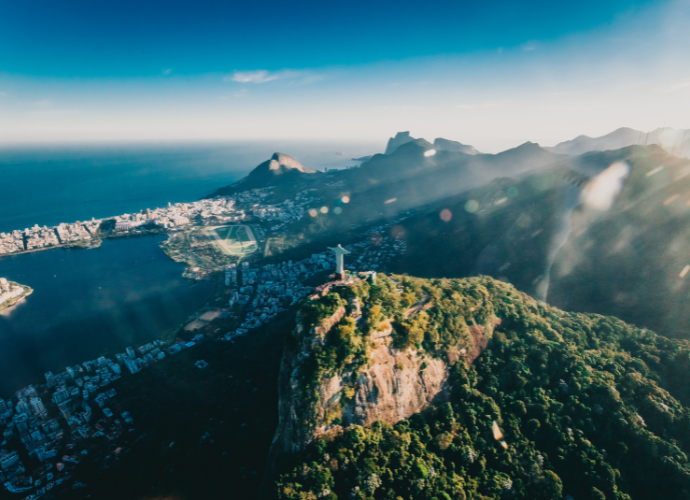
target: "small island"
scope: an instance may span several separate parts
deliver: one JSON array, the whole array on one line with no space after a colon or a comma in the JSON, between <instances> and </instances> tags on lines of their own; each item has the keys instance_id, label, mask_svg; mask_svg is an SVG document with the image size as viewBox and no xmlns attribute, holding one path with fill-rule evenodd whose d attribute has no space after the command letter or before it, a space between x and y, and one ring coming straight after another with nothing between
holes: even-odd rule
<instances>
[{"instance_id":1,"label":"small island","mask_svg":"<svg viewBox=\"0 0 690 500\"><path fill-rule=\"evenodd\" d=\"M11 306L33 293L33 289L27 286L21 285L15 282L9 281L4 278L0 278L0 310Z\"/></svg>"}]
</instances>

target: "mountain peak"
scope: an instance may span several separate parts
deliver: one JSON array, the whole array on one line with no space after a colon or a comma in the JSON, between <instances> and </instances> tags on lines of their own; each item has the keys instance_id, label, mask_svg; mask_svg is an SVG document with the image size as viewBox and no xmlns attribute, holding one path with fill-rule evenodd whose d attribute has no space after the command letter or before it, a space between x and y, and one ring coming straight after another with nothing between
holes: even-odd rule
<instances>
[{"instance_id":1,"label":"mountain peak","mask_svg":"<svg viewBox=\"0 0 690 500\"><path fill-rule=\"evenodd\" d=\"M658 144L673 153L683 156L690 141L685 141L688 130L665 127L645 132L626 127L621 127L608 134L598 137L590 137L586 135L581 135L573 139L562 142L553 147L545 148L549 151L560 154L579 155L587 152L598 151L615 150L634 145L641 145Z\"/></svg>"},{"instance_id":2,"label":"mountain peak","mask_svg":"<svg viewBox=\"0 0 690 500\"><path fill-rule=\"evenodd\" d=\"M393 137L389 139L386 149L385 154L389 154L394 153L396 149L402 145L415 140L415 138L411 137L409 131L405 131L403 132L399 132Z\"/></svg>"},{"instance_id":3,"label":"mountain peak","mask_svg":"<svg viewBox=\"0 0 690 500\"><path fill-rule=\"evenodd\" d=\"M477 149L470 145L466 145L459 142L442 138L436 138L434 141L434 147L438 150L455 152L459 152L472 155L481 154Z\"/></svg>"},{"instance_id":4,"label":"mountain peak","mask_svg":"<svg viewBox=\"0 0 690 500\"><path fill-rule=\"evenodd\" d=\"M295 169L303 173L315 173L316 170L306 167L299 163L299 161L294 158L282 153L275 152L269 161L267 167L269 171L281 171L276 173L283 173L283 170L291 170ZM261 164L257 169L260 167L265 164Z\"/></svg>"},{"instance_id":5,"label":"mountain peak","mask_svg":"<svg viewBox=\"0 0 690 500\"><path fill-rule=\"evenodd\" d=\"M514 148L504 151L498 154L506 153L512 151L530 151L543 150L539 144L538 143L534 143L530 141L528 141Z\"/></svg>"}]
</instances>

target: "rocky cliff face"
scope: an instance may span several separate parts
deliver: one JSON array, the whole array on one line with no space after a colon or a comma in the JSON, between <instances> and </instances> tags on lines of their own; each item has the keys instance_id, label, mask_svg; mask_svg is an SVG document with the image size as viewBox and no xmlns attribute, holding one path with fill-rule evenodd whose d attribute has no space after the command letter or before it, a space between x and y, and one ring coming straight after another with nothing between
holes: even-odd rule
<instances>
[{"instance_id":1,"label":"rocky cliff face","mask_svg":"<svg viewBox=\"0 0 690 500\"><path fill-rule=\"evenodd\" d=\"M465 145L459 142L445 139L443 138L436 138L434 142L434 147L438 150L457 152L473 155L480 154L480 153L477 149L470 145Z\"/></svg>"},{"instance_id":2,"label":"rocky cliff face","mask_svg":"<svg viewBox=\"0 0 690 500\"><path fill-rule=\"evenodd\" d=\"M511 286L483 277L464 280L426 280L404 276L379 276L375 279L358 279L346 285L335 284L304 302L297 314L295 327L289 336L282 361L279 385L279 423L272 446L261 497L271 499L278 471L290 469L292 460L312 442L322 437L329 441L354 425L366 427L378 421L392 425L437 404L450 400L452 367L459 362L469 366L488 347L501 318L516 318L517 310L513 302L517 296Z\"/></svg>"},{"instance_id":3,"label":"rocky cliff face","mask_svg":"<svg viewBox=\"0 0 690 500\"><path fill-rule=\"evenodd\" d=\"M402 145L415 140L412 136L411 138L409 131L403 132L398 132L395 137L390 138L387 144L385 152L386 155L393 153L399 147Z\"/></svg>"},{"instance_id":4,"label":"rocky cliff face","mask_svg":"<svg viewBox=\"0 0 690 500\"><path fill-rule=\"evenodd\" d=\"M346 312L345 308L340 308L329 318L306 333L300 321L291 335L294 340L302 339L297 350L286 350L282 361L279 385L279 424L274 438L260 498L271 498L272 482L281 461L302 450L312 441L320 436L336 436L351 424L368 425L378 420L393 424L422 410L432 403L445 401L449 393L447 382L449 361L430 358L412 349L402 351L391 347L391 327L372 335L373 348L370 353L370 364L356 376L354 393L348 393L352 372L347 370L340 374L324 378L318 386L318 401L313 408L306 404L303 382L300 378L301 364L307 361L312 350L322 345L333 327L342 319ZM332 421L334 415L339 416L339 420Z\"/></svg>"},{"instance_id":5,"label":"rocky cliff face","mask_svg":"<svg viewBox=\"0 0 690 500\"><path fill-rule=\"evenodd\" d=\"M257 169L264 165L270 171L279 171L283 172L292 170L296 170L303 173L316 173L316 170L302 165L296 159L282 153L274 153L271 159L257 167Z\"/></svg>"},{"instance_id":6,"label":"rocky cliff face","mask_svg":"<svg viewBox=\"0 0 690 500\"><path fill-rule=\"evenodd\" d=\"M256 167L244 178L233 185L238 188L245 189L259 188L294 182L318 176L321 172L305 166L300 163L296 159L282 153L275 152L270 159L262 163Z\"/></svg>"},{"instance_id":7,"label":"rocky cliff face","mask_svg":"<svg viewBox=\"0 0 690 500\"><path fill-rule=\"evenodd\" d=\"M280 392L279 414L280 420L273 443L272 456L295 453L320 436L337 434L350 425L368 426L377 420L393 424L423 410L431 404L446 401L449 395L448 379L450 367L457 362L471 363L486 347L494 326L500 322L495 319L488 326L474 325L468 328L468 341L447 351L445 357L438 358L412 348L398 349L393 344L394 331L389 320L383 321L377 329L368 333L368 362L364 365L346 365L341 372L327 374L319 380L311 396L305 390L302 370L315 349L322 347L335 326L348 314L348 309L341 306L332 315L306 331L299 317L291 337L297 344L296 348L286 350L282 363L279 386ZM410 307L413 314L433 308L433 303L424 301L424 307ZM317 402L311 406L306 402L309 398Z\"/></svg>"},{"instance_id":8,"label":"rocky cliff face","mask_svg":"<svg viewBox=\"0 0 690 500\"><path fill-rule=\"evenodd\" d=\"M438 359L429 358L412 349L401 351L391 347L390 330L374 340L375 346L370 355L371 363L358 375L354 396L347 400L344 390L348 387L345 382L351 374L346 372L343 376L337 375L324 380L320 390L320 402L318 406L317 421L321 424L313 432L313 438L323 434L340 432L342 428L353 424L367 425L380 420L391 424L417 413L433 402L446 400L447 396L448 363ZM333 425L328 423L330 411L341 410L341 425Z\"/></svg>"}]
</instances>

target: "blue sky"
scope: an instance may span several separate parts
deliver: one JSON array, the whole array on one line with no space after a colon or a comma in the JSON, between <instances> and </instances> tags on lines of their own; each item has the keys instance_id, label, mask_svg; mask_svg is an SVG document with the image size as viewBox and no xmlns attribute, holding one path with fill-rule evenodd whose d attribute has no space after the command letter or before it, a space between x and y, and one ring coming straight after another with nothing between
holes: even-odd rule
<instances>
[{"instance_id":1,"label":"blue sky","mask_svg":"<svg viewBox=\"0 0 690 500\"><path fill-rule=\"evenodd\" d=\"M378 139L408 128L416 135L439 135L475 143L487 150L500 149L526 139L547 143L581 134L605 133L617 127L690 126L682 121L690 104L689 34L690 0L662 2L601 1L561 2L546 1L450 2L239 2L65 1L29 0L0 3L0 142L158 139L319 138Z\"/></svg>"},{"instance_id":2,"label":"blue sky","mask_svg":"<svg viewBox=\"0 0 690 500\"><path fill-rule=\"evenodd\" d=\"M233 1L72 1L31 0L19 2L3 2L0 8L0 67L7 72L27 75L65 77L138 77L155 75L168 68L180 74L190 75L258 68L272 70L359 64L443 54L454 54L521 45L534 40L550 40L566 34L592 29L635 14L652 2L586 0L575 2L531 1L458 2L302 1L297 2Z\"/></svg>"}]
</instances>

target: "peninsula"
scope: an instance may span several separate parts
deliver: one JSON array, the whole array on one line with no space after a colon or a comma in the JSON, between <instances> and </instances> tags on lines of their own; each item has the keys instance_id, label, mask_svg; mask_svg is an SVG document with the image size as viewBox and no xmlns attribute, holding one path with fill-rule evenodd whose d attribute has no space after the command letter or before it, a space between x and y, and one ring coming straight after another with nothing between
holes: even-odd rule
<instances>
[{"instance_id":1,"label":"peninsula","mask_svg":"<svg viewBox=\"0 0 690 500\"><path fill-rule=\"evenodd\" d=\"M27 286L21 285L15 282L9 281L5 278L0 278L0 310L4 309L13 305L22 299L33 293L33 289Z\"/></svg>"}]
</instances>

